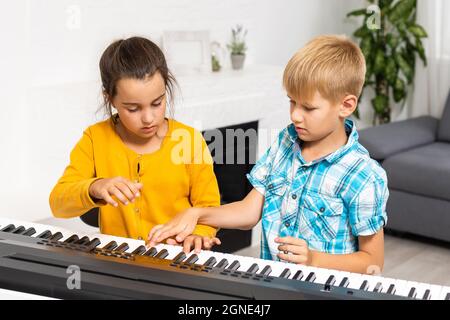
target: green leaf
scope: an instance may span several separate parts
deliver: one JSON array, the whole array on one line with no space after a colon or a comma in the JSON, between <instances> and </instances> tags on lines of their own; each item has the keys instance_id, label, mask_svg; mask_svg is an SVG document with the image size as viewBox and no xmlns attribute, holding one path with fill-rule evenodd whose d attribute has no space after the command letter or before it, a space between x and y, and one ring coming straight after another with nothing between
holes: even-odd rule
<instances>
[{"instance_id":1,"label":"green leaf","mask_svg":"<svg viewBox=\"0 0 450 320\"><path fill-rule=\"evenodd\" d=\"M396 82L398 71L397 65L394 59L392 58L388 58L387 61L384 72L385 72L385 75L388 82L391 86L394 86Z\"/></svg>"},{"instance_id":2,"label":"green leaf","mask_svg":"<svg viewBox=\"0 0 450 320\"><path fill-rule=\"evenodd\" d=\"M419 55L425 66L427 66L427 59L425 54L425 50L423 46L422 42L418 37L416 40L416 44L415 48Z\"/></svg>"},{"instance_id":3,"label":"green leaf","mask_svg":"<svg viewBox=\"0 0 450 320\"><path fill-rule=\"evenodd\" d=\"M397 77L395 84L393 88L394 89L393 94L394 92L394 101L398 103L399 102L403 99L406 98L407 93L406 88L405 82L402 79L398 78Z\"/></svg>"},{"instance_id":4,"label":"green leaf","mask_svg":"<svg viewBox=\"0 0 450 320\"><path fill-rule=\"evenodd\" d=\"M367 36L363 38L360 45L361 50L363 53L366 59L367 60L368 60L372 50L372 40L373 42L372 36Z\"/></svg>"},{"instance_id":5,"label":"green leaf","mask_svg":"<svg viewBox=\"0 0 450 320\"><path fill-rule=\"evenodd\" d=\"M367 27L365 23L364 24L364 25L358 29L353 33L354 36L359 38L363 38L368 35L370 35L370 31Z\"/></svg>"},{"instance_id":6,"label":"green leaf","mask_svg":"<svg viewBox=\"0 0 450 320\"><path fill-rule=\"evenodd\" d=\"M422 26L415 24L414 24L410 26L409 25L408 29L415 37L420 38L424 38L428 37L427 33Z\"/></svg>"},{"instance_id":7,"label":"green leaf","mask_svg":"<svg viewBox=\"0 0 450 320\"><path fill-rule=\"evenodd\" d=\"M388 33L386 37L386 42L389 47L393 50L395 50L397 47L399 43L399 38L391 33Z\"/></svg>"},{"instance_id":8,"label":"green leaf","mask_svg":"<svg viewBox=\"0 0 450 320\"><path fill-rule=\"evenodd\" d=\"M365 15L367 11L367 9L357 9L359 10L355 10L347 14L347 17L354 16L356 16Z\"/></svg>"},{"instance_id":9,"label":"green leaf","mask_svg":"<svg viewBox=\"0 0 450 320\"><path fill-rule=\"evenodd\" d=\"M389 97L383 94L380 94L375 97L375 98L371 100L373 108L377 114L383 114L388 106L389 102Z\"/></svg>"},{"instance_id":10,"label":"green leaf","mask_svg":"<svg viewBox=\"0 0 450 320\"><path fill-rule=\"evenodd\" d=\"M376 54L375 59L374 66L374 70L375 74L379 74L383 72L385 67L385 60L384 58L385 54L383 50L379 49Z\"/></svg>"},{"instance_id":11,"label":"green leaf","mask_svg":"<svg viewBox=\"0 0 450 320\"><path fill-rule=\"evenodd\" d=\"M394 6L390 12L389 15L389 20L394 23L395 23L401 20L407 20L416 6L416 0L399 0Z\"/></svg>"},{"instance_id":12,"label":"green leaf","mask_svg":"<svg viewBox=\"0 0 450 320\"><path fill-rule=\"evenodd\" d=\"M411 83L413 79L413 70L409 63L408 62L401 54L397 53L396 52L395 57L397 64L402 72L404 74L408 81L408 83Z\"/></svg>"}]
</instances>

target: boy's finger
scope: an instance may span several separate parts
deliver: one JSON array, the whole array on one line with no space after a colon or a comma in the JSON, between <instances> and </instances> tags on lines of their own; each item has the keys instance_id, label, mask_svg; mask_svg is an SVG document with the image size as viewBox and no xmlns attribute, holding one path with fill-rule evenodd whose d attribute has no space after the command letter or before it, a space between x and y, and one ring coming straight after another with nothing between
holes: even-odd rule
<instances>
[{"instance_id":1,"label":"boy's finger","mask_svg":"<svg viewBox=\"0 0 450 320\"><path fill-rule=\"evenodd\" d=\"M188 237L184 240L183 245L183 251L187 254L188 254L192 251L191 250L193 243L193 237Z\"/></svg>"},{"instance_id":2,"label":"boy's finger","mask_svg":"<svg viewBox=\"0 0 450 320\"><path fill-rule=\"evenodd\" d=\"M177 232L178 234L176 236L176 240L180 242L184 241L184 239L190 235L191 235L192 231L186 226L181 230L183 231ZM174 234L176 234L175 232Z\"/></svg>"},{"instance_id":3,"label":"boy's finger","mask_svg":"<svg viewBox=\"0 0 450 320\"><path fill-rule=\"evenodd\" d=\"M161 225L157 225L152 228L148 236L148 240L150 244L150 245L154 245L156 242L156 240L159 235L161 231L160 231L164 226L164 224L159 224Z\"/></svg>"},{"instance_id":4,"label":"boy's finger","mask_svg":"<svg viewBox=\"0 0 450 320\"><path fill-rule=\"evenodd\" d=\"M177 242L177 241L172 238L168 238L166 241L167 244L172 245L181 245L181 244Z\"/></svg>"}]
</instances>

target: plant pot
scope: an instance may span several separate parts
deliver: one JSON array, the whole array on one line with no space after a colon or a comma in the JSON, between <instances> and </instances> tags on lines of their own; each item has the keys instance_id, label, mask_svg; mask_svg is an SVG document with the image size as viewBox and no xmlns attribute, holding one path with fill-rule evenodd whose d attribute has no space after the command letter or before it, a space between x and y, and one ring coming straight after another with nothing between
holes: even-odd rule
<instances>
[{"instance_id":1,"label":"plant pot","mask_svg":"<svg viewBox=\"0 0 450 320\"><path fill-rule=\"evenodd\" d=\"M245 55L236 55L232 54L231 57L232 68L235 70L239 70L243 68L244 63L245 59Z\"/></svg>"}]
</instances>

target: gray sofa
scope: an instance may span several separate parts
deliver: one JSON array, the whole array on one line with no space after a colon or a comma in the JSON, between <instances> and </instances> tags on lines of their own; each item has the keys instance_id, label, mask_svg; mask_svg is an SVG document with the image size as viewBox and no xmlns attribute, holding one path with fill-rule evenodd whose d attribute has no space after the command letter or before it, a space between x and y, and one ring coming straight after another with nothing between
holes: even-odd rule
<instances>
[{"instance_id":1,"label":"gray sofa","mask_svg":"<svg viewBox=\"0 0 450 320\"><path fill-rule=\"evenodd\" d=\"M371 157L379 161L387 172L390 195L387 205L388 222L386 228L397 231L410 233L450 242L450 91L441 120L426 116L410 119L369 128L360 131L360 143L370 151Z\"/></svg>"}]
</instances>

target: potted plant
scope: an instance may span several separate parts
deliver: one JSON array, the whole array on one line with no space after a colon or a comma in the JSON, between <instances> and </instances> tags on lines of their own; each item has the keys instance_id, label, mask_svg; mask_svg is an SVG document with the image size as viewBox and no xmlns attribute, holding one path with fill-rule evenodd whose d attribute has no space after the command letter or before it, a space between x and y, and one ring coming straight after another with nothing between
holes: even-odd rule
<instances>
[{"instance_id":1,"label":"potted plant","mask_svg":"<svg viewBox=\"0 0 450 320\"><path fill-rule=\"evenodd\" d=\"M375 96L371 101L374 112L373 125L391 122L391 98L397 103L402 102L402 107L406 100L409 88L413 83L417 54L426 67L427 61L421 38L427 37L427 33L422 26L416 24L416 0L368 0L372 5L368 7L350 12L346 16L364 16L363 25L354 32L354 36L361 39L359 45L365 57L367 70L364 88L369 87L375 91Z\"/></svg>"},{"instance_id":2,"label":"potted plant","mask_svg":"<svg viewBox=\"0 0 450 320\"><path fill-rule=\"evenodd\" d=\"M245 59L245 54L247 47L245 42L245 38L247 34L247 30L244 30L242 25L238 25L234 28L232 28L232 35L231 42L227 46L231 53L231 58L232 68L236 70L242 69Z\"/></svg>"}]
</instances>

